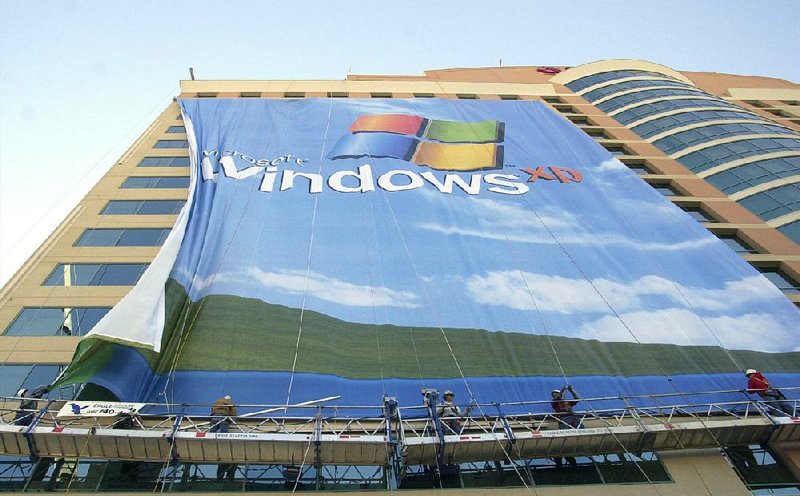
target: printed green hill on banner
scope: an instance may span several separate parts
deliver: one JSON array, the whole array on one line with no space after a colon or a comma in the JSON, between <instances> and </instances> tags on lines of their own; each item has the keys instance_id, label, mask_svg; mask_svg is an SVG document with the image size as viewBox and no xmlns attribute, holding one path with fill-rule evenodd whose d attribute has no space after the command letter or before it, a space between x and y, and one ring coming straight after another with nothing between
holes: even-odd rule
<instances>
[{"instance_id":1,"label":"printed green hill on banner","mask_svg":"<svg viewBox=\"0 0 800 496\"><path fill-rule=\"evenodd\" d=\"M379 378L458 377L458 370L445 340L445 334L465 376L515 376L560 375L553 347L567 375L618 375L627 376L673 374L738 372L728 352L742 365L779 372L800 371L800 353L766 353L750 351L726 351L718 347L658 344L612 343L556 336L546 336L509 332L491 332L479 329L409 327L352 323L305 309L296 371L336 375L351 378ZM266 303L256 299L225 295L210 295L187 306L179 303L188 301L185 290L172 279L168 285L168 325L175 331L165 334L164 355L157 358L149 352L151 363L159 373L171 367L176 349L180 349L176 370L243 370L286 371L292 369L300 322L300 310Z\"/></svg>"}]
</instances>

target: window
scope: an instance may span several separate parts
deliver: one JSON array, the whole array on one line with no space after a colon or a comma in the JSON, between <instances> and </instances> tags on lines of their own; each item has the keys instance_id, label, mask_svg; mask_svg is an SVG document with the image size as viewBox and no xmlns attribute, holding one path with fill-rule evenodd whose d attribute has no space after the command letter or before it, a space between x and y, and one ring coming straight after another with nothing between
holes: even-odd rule
<instances>
[{"instance_id":1,"label":"window","mask_svg":"<svg viewBox=\"0 0 800 496\"><path fill-rule=\"evenodd\" d=\"M260 98L261 96L261 92L241 92L239 96L241 97L239 98Z\"/></svg>"},{"instance_id":2,"label":"window","mask_svg":"<svg viewBox=\"0 0 800 496\"><path fill-rule=\"evenodd\" d=\"M636 163L629 164L625 163L627 167L638 175L647 175L652 173L644 164L640 164Z\"/></svg>"},{"instance_id":3,"label":"window","mask_svg":"<svg viewBox=\"0 0 800 496\"><path fill-rule=\"evenodd\" d=\"M89 331L110 311L110 307L62 308L53 308L47 307L37 308L27 307L22 309L15 319L5 331L6 336L52 336L65 335L80 336L84 335Z\"/></svg>"},{"instance_id":4,"label":"window","mask_svg":"<svg viewBox=\"0 0 800 496\"><path fill-rule=\"evenodd\" d=\"M746 101L744 102L754 107L760 108L764 108L768 107L768 105L760 101Z\"/></svg>"},{"instance_id":5,"label":"window","mask_svg":"<svg viewBox=\"0 0 800 496\"><path fill-rule=\"evenodd\" d=\"M15 396L18 390L23 387L28 388L34 388L41 385L50 384L54 381L60 371L60 367L56 365L26 364L3 364L2 369L2 373L3 379L0 383L0 396ZM46 396L58 398L58 390L56 389Z\"/></svg>"},{"instance_id":6,"label":"window","mask_svg":"<svg viewBox=\"0 0 800 496\"><path fill-rule=\"evenodd\" d=\"M640 101L648 100L661 97L685 95L694 96L712 96L697 88L685 87L687 88L665 89L655 89L638 91L634 93L630 93L611 98L595 105L605 112L610 112Z\"/></svg>"},{"instance_id":7,"label":"window","mask_svg":"<svg viewBox=\"0 0 800 496\"><path fill-rule=\"evenodd\" d=\"M663 74L653 72L636 70L620 70L616 71L611 71L594 74L580 78L566 84L572 91L577 92L594 85L608 81L625 78L634 77L654 77L674 79Z\"/></svg>"},{"instance_id":8,"label":"window","mask_svg":"<svg viewBox=\"0 0 800 496\"><path fill-rule=\"evenodd\" d=\"M137 176L127 178L121 186L121 188L128 189L135 189L154 188L158 189L169 188L177 188L186 189L189 185L189 176Z\"/></svg>"},{"instance_id":9,"label":"window","mask_svg":"<svg viewBox=\"0 0 800 496\"><path fill-rule=\"evenodd\" d=\"M794 183L771 189L745 198L737 202L764 220L771 220L781 216L795 211L800 210L800 183Z\"/></svg>"},{"instance_id":10,"label":"window","mask_svg":"<svg viewBox=\"0 0 800 496\"><path fill-rule=\"evenodd\" d=\"M501 94L499 96L501 100L518 100L521 98L517 95L507 94Z\"/></svg>"},{"instance_id":11,"label":"window","mask_svg":"<svg viewBox=\"0 0 800 496\"><path fill-rule=\"evenodd\" d=\"M54 270L42 284L46 286L131 286L137 282L148 265L144 263L118 264L68 264L58 264Z\"/></svg>"},{"instance_id":12,"label":"window","mask_svg":"<svg viewBox=\"0 0 800 496\"><path fill-rule=\"evenodd\" d=\"M602 146L607 150L614 156L627 155L631 154L625 147L621 145L617 145L603 144Z\"/></svg>"},{"instance_id":13,"label":"window","mask_svg":"<svg viewBox=\"0 0 800 496\"><path fill-rule=\"evenodd\" d=\"M791 117L791 115L779 109L767 109L766 111L778 117Z\"/></svg>"},{"instance_id":14,"label":"window","mask_svg":"<svg viewBox=\"0 0 800 496\"><path fill-rule=\"evenodd\" d=\"M386 92L374 92L370 93L371 98L392 98L392 93Z\"/></svg>"},{"instance_id":15,"label":"window","mask_svg":"<svg viewBox=\"0 0 800 496\"><path fill-rule=\"evenodd\" d=\"M662 117L633 127L632 130L641 136L647 138L671 129L692 124L713 120L730 120L734 119L745 120L750 120L756 123L770 124L766 120L749 113L741 111L723 110L696 110Z\"/></svg>"},{"instance_id":16,"label":"window","mask_svg":"<svg viewBox=\"0 0 800 496\"><path fill-rule=\"evenodd\" d=\"M741 111L740 107L722 100L704 98L701 99L688 97L670 100L665 100L641 105L619 113L614 116L615 120L623 124L628 124L650 116L681 108L698 107L717 107Z\"/></svg>"},{"instance_id":17,"label":"window","mask_svg":"<svg viewBox=\"0 0 800 496\"><path fill-rule=\"evenodd\" d=\"M750 246L744 241L738 237L735 233L715 233L719 239L723 241L727 246L737 253L741 254L754 253L758 253L758 251Z\"/></svg>"},{"instance_id":18,"label":"window","mask_svg":"<svg viewBox=\"0 0 800 496\"><path fill-rule=\"evenodd\" d=\"M304 98L305 96L305 92L290 92L286 91L288 92L284 92L284 98Z\"/></svg>"},{"instance_id":19,"label":"window","mask_svg":"<svg viewBox=\"0 0 800 496\"><path fill-rule=\"evenodd\" d=\"M769 125L757 123L750 124L721 124L713 125L682 131L672 135L657 140L653 144L666 153L671 154L685 149L692 146L720 139L731 136L755 134L792 134L796 135L796 133L782 126L776 125Z\"/></svg>"},{"instance_id":20,"label":"window","mask_svg":"<svg viewBox=\"0 0 800 496\"><path fill-rule=\"evenodd\" d=\"M587 126L592 125L591 121L586 116L580 115L572 115L567 117L567 119L578 126Z\"/></svg>"},{"instance_id":21,"label":"window","mask_svg":"<svg viewBox=\"0 0 800 496\"><path fill-rule=\"evenodd\" d=\"M731 194L766 182L795 175L800 171L800 156L762 160L753 162L720 172L707 177L707 181L726 194Z\"/></svg>"},{"instance_id":22,"label":"window","mask_svg":"<svg viewBox=\"0 0 800 496\"><path fill-rule=\"evenodd\" d=\"M189 147L188 140L158 140L155 144L153 148L158 149L181 149Z\"/></svg>"},{"instance_id":23,"label":"window","mask_svg":"<svg viewBox=\"0 0 800 496\"><path fill-rule=\"evenodd\" d=\"M604 131L601 129L589 129L583 128L582 130L588 135L597 141L598 140L603 140L608 138Z\"/></svg>"},{"instance_id":24,"label":"window","mask_svg":"<svg viewBox=\"0 0 800 496\"><path fill-rule=\"evenodd\" d=\"M543 96L542 98L545 102L553 104L558 104L563 103L563 101L560 97L552 96Z\"/></svg>"},{"instance_id":25,"label":"window","mask_svg":"<svg viewBox=\"0 0 800 496\"><path fill-rule=\"evenodd\" d=\"M578 113L572 106L566 105L554 105L555 110L556 110L561 113Z\"/></svg>"},{"instance_id":26,"label":"window","mask_svg":"<svg viewBox=\"0 0 800 496\"><path fill-rule=\"evenodd\" d=\"M787 294L800 294L800 284L794 280L789 276L779 269L775 267L757 267L757 269L781 291Z\"/></svg>"},{"instance_id":27,"label":"window","mask_svg":"<svg viewBox=\"0 0 800 496\"><path fill-rule=\"evenodd\" d=\"M85 230L76 242L74 246L96 247L105 247L122 246L126 247L139 246L162 246L171 229L143 228L126 228L122 229L108 228L95 228Z\"/></svg>"},{"instance_id":28,"label":"window","mask_svg":"<svg viewBox=\"0 0 800 496\"><path fill-rule=\"evenodd\" d=\"M682 82L671 80L634 80L605 86L589 92L582 95L585 100L592 102L598 100L604 97L630 89L642 87L657 86L671 86L687 88L693 88Z\"/></svg>"},{"instance_id":29,"label":"window","mask_svg":"<svg viewBox=\"0 0 800 496\"><path fill-rule=\"evenodd\" d=\"M139 167L182 167L190 165L190 157L186 156L161 156L157 157L144 157L138 164Z\"/></svg>"},{"instance_id":30,"label":"window","mask_svg":"<svg viewBox=\"0 0 800 496\"><path fill-rule=\"evenodd\" d=\"M783 234L797 243L800 244L800 221L796 221L777 228Z\"/></svg>"},{"instance_id":31,"label":"window","mask_svg":"<svg viewBox=\"0 0 800 496\"><path fill-rule=\"evenodd\" d=\"M699 222L709 222L713 223L718 221L712 215L708 213L699 206L685 206L681 205L680 208L686 212L695 220Z\"/></svg>"},{"instance_id":32,"label":"window","mask_svg":"<svg viewBox=\"0 0 800 496\"><path fill-rule=\"evenodd\" d=\"M198 98L216 98L218 94L217 92L198 92L196 96Z\"/></svg>"},{"instance_id":33,"label":"window","mask_svg":"<svg viewBox=\"0 0 800 496\"><path fill-rule=\"evenodd\" d=\"M774 495L783 494L800 494L800 483L776 456L765 446L755 445L727 447L722 451L737 474L741 479L754 494Z\"/></svg>"},{"instance_id":34,"label":"window","mask_svg":"<svg viewBox=\"0 0 800 496\"><path fill-rule=\"evenodd\" d=\"M435 95L432 93L413 93L413 96L416 98L433 98Z\"/></svg>"},{"instance_id":35,"label":"window","mask_svg":"<svg viewBox=\"0 0 800 496\"><path fill-rule=\"evenodd\" d=\"M166 133L185 133L186 131L185 126L179 125L174 125L176 126L171 126L167 129Z\"/></svg>"},{"instance_id":36,"label":"window","mask_svg":"<svg viewBox=\"0 0 800 496\"><path fill-rule=\"evenodd\" d=\"M327 95L330 98L347 98L349 97L349 93L347 92L328 92Z\"/></svg>"},{"instance_id":37,"label":"window","mask_svg":"<svg viewBox=\"0 0 800 496\"><path fill-rule=\"evenodd\" d=\"M651 187L660 193L665 196L674 196L680 194L671 184L667 183L650 183Z\"/></svg>"},{"instance_id":38,"label":"window","mask_svg":"<svg viewBox=\"0 0 800 496\"><path fill-rule=\"evenodd\" d=\"M678 159L686 167L696 173L727 162L756 155L782 151L800 151L800 138L757 138L716 145L690 153Z\"/></svg>"},{"instance_id":39,"label":"window","mask_svg":"<svg viewBox=\"0 0 800 496\"><path fill-rule=\"evenodd\" d=\"M478 98L476 94L456 94L456 97L459 99L478 99Z\"/></svg>"},{"instance_id":40,"label":"window","mask_svg":"<svg viewBox=\"0 0 800 496\"><path fill-rule=\"evenodd\" d=\"M166 215L177 214L185 204L185 200L112 200L107 203L100 213L102 215Z\"/></svg>"}]
</instances>

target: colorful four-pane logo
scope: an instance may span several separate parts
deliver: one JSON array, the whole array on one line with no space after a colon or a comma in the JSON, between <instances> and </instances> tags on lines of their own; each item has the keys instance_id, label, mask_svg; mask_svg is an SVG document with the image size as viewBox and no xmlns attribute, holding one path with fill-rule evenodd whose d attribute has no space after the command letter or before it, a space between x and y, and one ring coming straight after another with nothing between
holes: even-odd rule
<instances>
[{"instance_id":1,"label":"colorful four-pane logo","mask_svg":"<svg viewBox=\"0 0 800 496\"><path fill-rule=\"evenodd\" d=\"M459 171L463 172L484 169L502 169L503 157L504 123L496 120L485 120L477 122L465 122L430 119L415 115L395 114L373 114L359 116L349 128L349 132L340 139L328 155L328 159L337 159L366 157L399 159L438 170Z\"/></svg>"}]
</instances>

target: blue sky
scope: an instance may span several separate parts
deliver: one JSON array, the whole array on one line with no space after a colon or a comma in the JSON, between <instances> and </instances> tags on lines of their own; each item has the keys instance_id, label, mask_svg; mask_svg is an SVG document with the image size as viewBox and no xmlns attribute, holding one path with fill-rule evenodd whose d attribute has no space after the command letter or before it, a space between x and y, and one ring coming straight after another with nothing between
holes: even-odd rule
<instances>
[{"instance_id":1,"label":"blue sky","mask_svg":"<svg viewBox=\"0 0 800 496\"><path fill-rule=\"evenodd\" d=\"M343 79L347 73L417 74L426 69L472 66L515 65L574 65L604 58L643 58L681 70L700 70L765 75L800 81L800 40L795 21L800 15L800 3L780 0L765 5L746 1L534 2L334 2L166 2L146 1L131 3L88 1L38 2L6 0L0 3L0 281L6 280L178 91L178 80L188 77L188 66L202 79Z\"/></svg>"}]
</instances>

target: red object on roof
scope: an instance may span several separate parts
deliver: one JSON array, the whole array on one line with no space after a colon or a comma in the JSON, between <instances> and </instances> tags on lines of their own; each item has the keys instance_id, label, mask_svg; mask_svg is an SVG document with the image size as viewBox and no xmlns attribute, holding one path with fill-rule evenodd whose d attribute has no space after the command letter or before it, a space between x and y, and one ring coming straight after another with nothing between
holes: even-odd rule
<instances>
[{"instance_id":1,"label":"red object on roof","mask_svg":"<svg viewBox=\"0 0 800 496\"><path fill-rule=\"evenodd\" d=\"M557 74L561 72L561 69L555 67L543 66L537 68L537 71L542 73L549 74Z\"/></svg>"}]
</instances>

